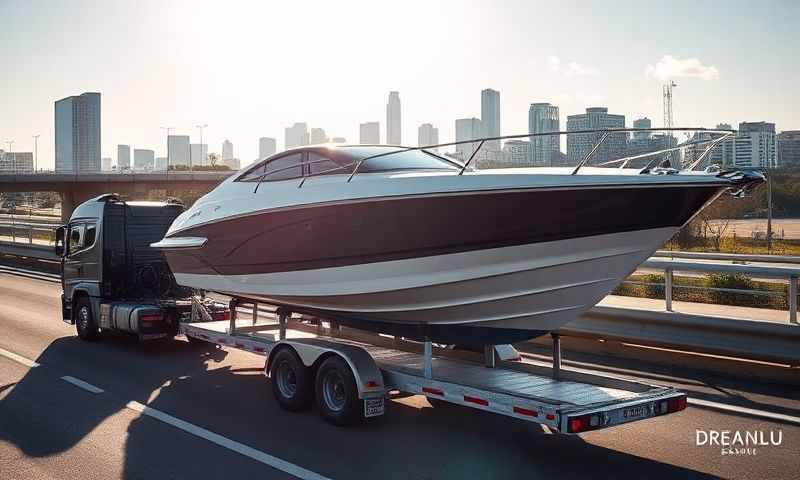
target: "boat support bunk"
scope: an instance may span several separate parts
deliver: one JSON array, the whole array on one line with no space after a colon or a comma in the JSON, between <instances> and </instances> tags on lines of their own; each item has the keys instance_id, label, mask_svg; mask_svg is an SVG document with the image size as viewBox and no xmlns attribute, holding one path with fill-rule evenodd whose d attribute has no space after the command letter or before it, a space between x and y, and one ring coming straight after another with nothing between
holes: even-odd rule
<instances>
[{"instance_id":1,"label":"boat support bunk","mask_svg":"<svg viewBox=\"0 0 800 480\"><path fill-rule=\"evenodd\" d=\"M553 366L529 361L506 361L515 352L511 346L490 346L485 349L482 363L436 346L429 342L413 342L339 327L335 322L311 321L297 318L288 310L278 306L273 315L259 314L259 303L235 298L230 301L230 321L213 321L198 297L193 300L191 322L181 324L181 332L192 342L205 342L267 356L264 371L281 406L289 411L308 408L314 400L321 415L332 424L345 425L384 414L386 399L398 394L426 396L435 405L451 404L491 412L545 425L552 430L564 433L580 433L673 413L686 408L686 395L672 387L653 385L636 380L562 367L559 335L553 334ZM252 318L248 325L237 321L248 305Z\"/></svg>"}]
</instances>

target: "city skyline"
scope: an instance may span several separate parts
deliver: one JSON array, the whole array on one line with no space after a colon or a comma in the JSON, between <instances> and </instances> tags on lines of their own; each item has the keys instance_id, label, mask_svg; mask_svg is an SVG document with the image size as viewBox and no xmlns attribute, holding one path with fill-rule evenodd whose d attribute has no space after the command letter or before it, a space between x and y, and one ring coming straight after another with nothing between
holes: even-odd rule
<instances>
[{"instance_id":1,"label":"city skyline","mask_svg":"<svg viewBox=\"0 0 800 480\"><path fill-rule=\"evenodd\" d=\"M526 2L488 11L473 3L434 3L422 19L412 4L391 7L399 20L414 20L417 33L412 40L387 36L378 25L388 6L368 12L352 3L316 6L320 14L307 19L301 7L173 3L166 7L154 2L144 2L135 10L140 21L129 31L132 5L82 2L69 5L39 6L11 0L0 5L6 27L0 49L10 74L0 78L0 91L7 92L0 121L0 141L15 140L15 151L33 151L33 135L39 134L39 168L54 168L52 106L54 100L86 91L103 93L102 157L115 157L116 144L135 145L165 153L166 141L161 125L175 126L173 133L190 135L193 143L198 141L197 123L209 122L202 143L219 146L226 137L236 145L243 165L258 157L258 138L265 134L282 140L281 131L299 120L349 139L358 139L360 123L385 117L387 91L398 90L403 98L402 130L405 144L413 144L416 130L423 122L439 126L440 142L454 141L454 119L481 116L478 92L488 87L502 92L502 134L526 133L529 104L546 101L560 108L560 125L566 125L566 117L600 105L629 119L647 117L661 127L661 86L667 77L675 79L675 124L711 127L717 124L761 120L775 123L778 131L800 129L800 120L791 107L800 103L794 86L800 78L797 62L787 62L798 35L790 21L800 10L796 4L773 2L756 7L734 2L697 8L689 3L651 6L646 17L678 22L694 33L687 39L645 28L648 22L631 14L633 3L581 6L582 16L574 16L575 6ZM397 51L397 59L376 61L357 73L341 67L337 58L317 60L318 67L338 73L330 77L274 75L272 69L252 71L250 59L263 56L284 69L306 62L270 46L300 20L309 22L309 30L335 22L345 26L357 21L356 31L330 38L326 48L346 54ZM442 32L441 21L455 11L460 21L491 21L506 27L501 50L487 32L477 31L462 39L458 49L444 56L444 46L457 32ZM264 16L281 16L283 25L272 29L238 28L228 35L194 41L221 23L256 27ZM571 18L569 41L563 40L563 23L546 22L533 33L514 18L536 18L546 12L547 18ZM590 52L585 46L595 35L624 49L624 56L611 49ZM81 14L92 27L79 36L63 16ZM192 14L184 35L174 35L174 19ZM767 32L748 21L755 10L771 26ZM387 40L380 46L362 42L370 34ZM710 24L702 18L706 9L723 18ZM312 38L297 37L300 48L314 43ZM219 63L230 65L224 77L216 73ZM115 56L114 51L132 51L124 60ZM132 72L160 71L159 75L132 75ZM599 14L609 22L591 22Z\"/></svg>"}]
</instances>

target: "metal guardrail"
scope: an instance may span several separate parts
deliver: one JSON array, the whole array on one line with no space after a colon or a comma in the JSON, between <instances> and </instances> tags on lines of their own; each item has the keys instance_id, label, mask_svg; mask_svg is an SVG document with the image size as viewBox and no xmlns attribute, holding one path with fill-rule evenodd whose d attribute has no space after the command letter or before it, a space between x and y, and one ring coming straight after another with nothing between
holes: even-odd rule
<instances>
[{"instance_id":1,"label":"metal guardrail","mask_svg":"<svg viewBox=\"0 0 800 480\"><path fill-rule=\"evenodd\" d=\"M53 246L51 246L14 242L0 241L0 254L4 254L19 257L33 258L39 260L58 261L61 259L55 254Z\"/></svg>"},{"instance_id":2,"label":"metal guardrail","mask_svg":"<svg viewBox=\"0 0 800 480\"><path fill-rule=\"evenodd\" d=\"M798 366L800 362L800 328L792 324L724 318L692 314L601 306L596 306L576 320L559 330L561 334L568 336L607 340L693 352Z\"/></svg>"},{"instance_id":3,"label":"metal guardrail","mask_svg":"<svg viewBox=\"0 0 800 480\"><path fill-rule=\"evenodd\" d=\"M753 275L759 277L788 279L788 287L789 322L798 325L797 313L798 305L797 297L798 293L798 278L800 278L800 267L789 267L712 263L651 259L644 262L641 267L665 271L665 296L666 310L672 312L673 289L674 285L673 278L674 271L691 272L741 274Z\"/></svg>"},{"instance_id":4,"label":"metal guardrail","mask_svg":"<svg viewBox=\"0 0 800 480\"><path fill-rule=\"evenodd\" d=\"M800 256L772 255L744 254L712 253L714 252L697 252L677 251L659 250L652 256L660 258L677 258L682 259L705 260L741 262L781 263L790 264L800 264Z\"/></svg>"}]
</instances>

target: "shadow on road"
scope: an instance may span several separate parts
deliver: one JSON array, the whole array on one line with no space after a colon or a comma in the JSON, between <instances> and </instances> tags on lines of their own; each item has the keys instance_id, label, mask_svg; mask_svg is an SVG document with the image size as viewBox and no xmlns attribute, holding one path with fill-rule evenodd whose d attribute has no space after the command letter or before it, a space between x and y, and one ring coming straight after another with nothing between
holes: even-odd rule
<instances>
[{"instance_id":1,"label":"shadow on road","mask_svg":"<svg viewBox=\"0 0 800 480\"><path fill-rule=\"evenodd\" d=\"M196 346L180 340L144 345L115 336L92 344L71 336L53 341L36 360L41 367L31 369L0 402L0 440L14 445L28 457L44 457L70 451L102 423L126 409L126 402L134 400L332 478L376 477L390 478L452 478L581 478L611 475L620 478L715 478L692 470L593 445L576 436L546 434L540 427L497 415L459 408L423 408L392 400L385 417L356 428L339 428L326 424L312 411L294 414L281 411L254 360L242 368L233 368L227 352L211 346ZM233 477L264 473L264 466L142 415L127 425L122 478ZM107 391L93 396L58 379L65 374L84 379Z\"/></svg>"}]
</instances>

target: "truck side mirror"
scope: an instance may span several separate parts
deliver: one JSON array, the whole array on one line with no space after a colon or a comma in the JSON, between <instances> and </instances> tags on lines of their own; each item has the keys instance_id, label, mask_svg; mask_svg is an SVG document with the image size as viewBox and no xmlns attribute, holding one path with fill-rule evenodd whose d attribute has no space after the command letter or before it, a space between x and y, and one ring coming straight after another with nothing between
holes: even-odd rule
<instances>
[{"instance_id":1,"label":"truck side mirror","mask_svg":"<svg viewBox=\"0 0 800 480\"><path fill-rule=\"evenodd\" d=\"M64 257L66 253L66 244L65 242L67 226L61 226L56 229L55 236L55 254L59 257Z\"/></svg>"}]
</instances>

